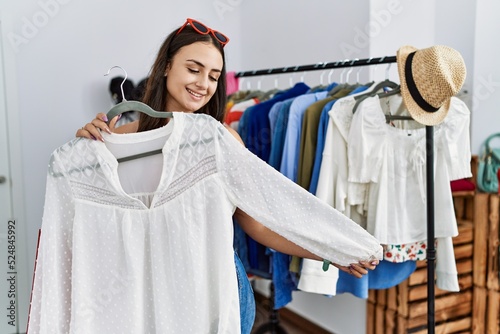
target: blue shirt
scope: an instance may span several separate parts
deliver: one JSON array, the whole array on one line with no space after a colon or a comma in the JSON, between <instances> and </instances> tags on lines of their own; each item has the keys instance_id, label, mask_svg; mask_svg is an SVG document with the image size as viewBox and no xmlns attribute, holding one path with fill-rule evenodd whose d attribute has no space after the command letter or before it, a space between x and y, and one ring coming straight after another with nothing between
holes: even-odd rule
<instances>
[{"instance_id":1,"label":"blue shirt","mask_svg":"<svg viewBox=\"0 0 500 334\"><path fill-rule=\"evenodd\" d=\"M270 123L271 139L273 138L275 126L276 126L276 121L279 114L279 112L281 108L281 106L284 102L285 101L281 101L276 103L272 106L268 116L269 118ZM272 144L272 139L271 142Z\"/></svg>"},{"instance_id":2,"label":"blue shirt","mask_svg":"<svg viewBox=\"0 0 500 334\"><path fill-rule=\"evenodd\" d=\"M394 263L382 260L376 268L372 271L360 278L355 277L342 271L339 271L339 278L336 285L337 294L350 293L359 298L368 299L368 289L387 289L396 286L408 278L416 269L416 261L411 260L400 263Z\"/></svg>"},{"instance_id":3,"label":"blue shirt","mask_svg":"<svg viewBox=\"0 0 500 334\"><path fill-rule=\"evenodd\" d=\"M292 103L295 98L292 98L285 101L279 103L279 107L276 113L277 117L275 123L271 144L271 150L269 160L269 164L277 170L280 171L281 162L283 151L285 139L289 116L290 107Z\"/></svg>"},{"instance_id":4,"label":"blue shirt","mask_svg":"<svg viewBox=\"0 0 500 334\"><path fill-rule=\"evenodd\" d=\"M323 91L322 92L306 94L298 97L293 101L290 107L288 123L286 133L280 172L293 181L297 183L297 176L298 162L300 147L300 142L303 116L306 110L311 104L327 97L328 93L329 92Z\"/></svg>"},{"instance_id":5,"label":"blue shirt","mask_svg":"<svg viewBox=\"0 0 500 334\"><path fill-rule=\"evenodd\" d=\"M297 83L295 86L283 92L276 95L271 99L247 109L248 112L250 108L250 111L245 121L246 129L244 141L248 149L264 161L268 162L271 145L271 134L269 116L270 108L276 103L305 93L309 88L305 83Z\"/></svg>"},{"instance_id":6,"label":"blue shirt","mask_svg":"<svg viewBox=\"0 0 500 334\"><path fill-rule=\"evenodd\" d=\"M337 100L332 100L326 104L322 111L318 128L317 140L315 158L311 178L309 190L312 194L316 194L318 184L319 176L320 169L322 161L322 156L325 144L327 128L328 127L329 117L328 113L332 108L334 104ZM355 89L347 95L352 95L366 90L369 86L361 86Z\"/></svg>"}]
</instances>

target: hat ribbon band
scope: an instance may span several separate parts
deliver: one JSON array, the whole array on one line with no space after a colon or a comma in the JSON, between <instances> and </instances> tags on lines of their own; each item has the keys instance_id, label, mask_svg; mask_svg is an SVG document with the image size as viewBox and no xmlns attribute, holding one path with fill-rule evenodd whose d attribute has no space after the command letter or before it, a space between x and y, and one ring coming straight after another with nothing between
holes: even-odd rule
<instances>
[{"instance_id":1,"label":"hat ribbon band","mask_svg":"<svg viewBox=\"0 0 500 334\"><path fill-rule=\"evenodd\" d=\"M413 99L419 107L428 112L436 112L440 108L436 108L426 102L419 92L414 81L412 73L412 62L416 51L409 54L406 60L405 69L406 67L405 76L408 89Z\"/></svg>"}]
</instances>

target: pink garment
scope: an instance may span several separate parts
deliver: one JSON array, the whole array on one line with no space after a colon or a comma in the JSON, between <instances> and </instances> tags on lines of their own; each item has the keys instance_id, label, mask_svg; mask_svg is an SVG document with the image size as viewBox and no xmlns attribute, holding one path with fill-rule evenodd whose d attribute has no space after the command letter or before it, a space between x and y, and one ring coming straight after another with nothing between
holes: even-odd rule
<instances>
[{"instance_id":1,"label":"pink garment","mask_svg":"<svg viewBox=\"0 0 500 334\"><path fill-rule=\"evenodd\" d=\"M229 95L234 93L239 90L239 79L240 78L236 77L236 72L232 71L233 72L227 72L226 75L226 81L227 79L226 88L226 94Z\"/></svg>"}]
</instances>

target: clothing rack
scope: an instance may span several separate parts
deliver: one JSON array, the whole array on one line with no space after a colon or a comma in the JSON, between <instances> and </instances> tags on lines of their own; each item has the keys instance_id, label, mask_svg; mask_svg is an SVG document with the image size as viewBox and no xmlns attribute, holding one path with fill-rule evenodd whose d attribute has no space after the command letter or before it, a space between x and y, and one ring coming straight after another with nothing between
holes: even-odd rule
<instances>
[{"instance_id":1,"label":"clothing rack","mask_svg":"<svg viewBox=\"0 0 500 334\"><path fill-rule=\"evenodd\" d=\"M426 164L427 204L427 253L426 257L427 263L427 291L428 295L427 302L427 309L428 313L427 320L427 329L429 334L435 334L435 263L436 259L434 217L435 219L434 208L434 173L433 169L434 161L434 130L432 126L426 126ZM261 76L275 74L280 74L320 70L373 65L393 63L397 61L396 56L385 56L376 58L348 60L329 62L322 62L314 64L273 68L239 72L234 75L237 77L242 77Z\"/></svg>"},{"instance_id":2,"label":"clothing rack","mask_svg":"<svg viewBox=\"0 0 500 334\"><path fill-rule=\"evenodd\" d=\"M351 67L373 65L393 63L397 62L396 61L396 56L389 56L385 57L373 58L366 59L362 59L348 60L332 62L321 62L314 64L295 66L283 67L250 71L238 72L234 75L237 77L241 77L260 76L274 74L281 74L298 72L331 69Z\"/></svg>"}]
</instances>

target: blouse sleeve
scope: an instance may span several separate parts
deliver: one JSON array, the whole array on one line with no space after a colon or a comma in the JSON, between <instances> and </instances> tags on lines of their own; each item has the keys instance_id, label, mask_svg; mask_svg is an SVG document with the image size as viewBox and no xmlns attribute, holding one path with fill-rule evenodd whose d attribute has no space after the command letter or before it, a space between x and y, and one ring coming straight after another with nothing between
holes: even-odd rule
<instances>
[{"instance_id":1,"label":"blouse sleeve","mask_svg":"<svg viewBox=\"0 0 500 334\"><path fill-rule=\"evenodd\" d=\"M69 325L71 317L71 267L72 249L71 245L74 210L74 204L69 183L66 177L56 172L57 168L53 153L47 179L44 210L34 279L28 326L30 333L47 332L70 333Z\"/></svg>"},{"instance_id":2,"label":"blouse sleeve","mask_svg":"<svg viewBox=\"0 0 500 334\"><path fill-rule=\"evenodd\" d=\"M452 100L449 113L442 129L444 133L442 146L447 157L446 161L450 177L450 181L460 179L471 177L471 171L470 126L470 111L464 102L459 99L454 97Z\"/></svg>"},{"instance_id":3,"label":"blouse sleeve","mask_svg":"<svg viewBox=\"0 0 500 334\"><path fill-rule=\"evenodd\" d=\"M226 129L220 126L216 150L217 162L223 185L228 195L236 206L270 229L296 244L325 259L341 265L382 258L382 249L379 243L374 237L353 221L288 179L242 146Z\"/></svg>"}]
</instances>

